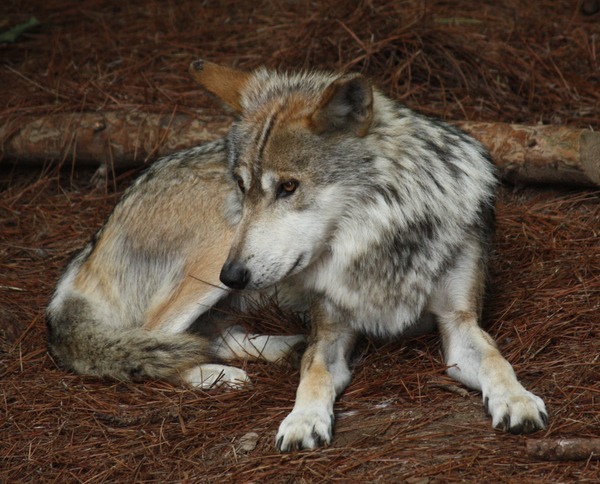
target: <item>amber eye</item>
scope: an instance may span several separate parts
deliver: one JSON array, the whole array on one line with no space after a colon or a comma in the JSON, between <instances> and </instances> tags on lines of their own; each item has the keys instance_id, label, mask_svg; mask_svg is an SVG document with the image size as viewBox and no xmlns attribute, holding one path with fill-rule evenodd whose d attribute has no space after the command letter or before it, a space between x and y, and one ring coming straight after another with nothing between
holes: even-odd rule
<instances>
[{"instance_id":1,"label":"amber eye","mask_svg":"<svg viewBox=\"0 0 600 484\"><path fill-rule=\"evenodd\" d=\"M289 196L294 193L300 183L295 180L289 180L284 182L283 182L279 185L278 190L277 196L280 197L285 197Z\"/></svg>"},{"instance_id":2,"label":"amber eye","mask_svg":"<svg viewBox=\"0 0 600 484\"><path fill-rule=\"evenodd\" d=\"M240 177L236 177L236 180L239 188L242 193L245 193L245 187L243 179Z\"/></svg>"}]
</instances>

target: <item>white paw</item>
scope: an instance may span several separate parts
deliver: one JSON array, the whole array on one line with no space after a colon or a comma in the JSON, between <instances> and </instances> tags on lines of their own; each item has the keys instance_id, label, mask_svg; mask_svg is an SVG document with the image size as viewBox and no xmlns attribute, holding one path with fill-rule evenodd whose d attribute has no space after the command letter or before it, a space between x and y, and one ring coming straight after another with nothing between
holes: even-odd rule
<instances>
[{"instance_id":1,"label":"white paw","mask_svg":"<svg viewBox=\"0 0 600 484\"><path fill-rule=\"evenodd\" d=\"M483 395L484 405L485 409L492 418L492 423L494 428L510 432L516 434L528 434L546 428L548 420L548 416L545 405L542 399L527 390L523 389L519 391L511 393L505 392L491 392L487 395Z\"/></svg>"},{"instance_id":2,"label":"white paw","mask_svg":"<svg viewBox=\"0 0 600 484\"><path fill-rule=\"evenodd\" d=\"M282 452L286 452L294 450L313 449L321 446L330 444L332 439L333 425L334 419L333 415L324 409L294 410L284 419L279 428L276 439L276 448Z\"/></svg>"},{"instance_id":3,"label":"white paw","mask_svg":"<svg viewBox=\"0 0 600 484\"><path fill-rule=\"evenodd\" d=\"M249 359L256 359L274 362L280 362L289 361L293 364L299 362L303 351L306 345L306 338L302 335L294 335L288 336L252 334L248 333L238 326L232 326L225 331L217 341L215 348L215 352L217 357L224 360L228 360L236 358Z\"/></svg>"},{"instance_id":4,"label":"white paw","mask_svg":"<svg viewBox=\"0 0 600 484\"><path fill-rule=\"evenodd\" d=\"M244 370L234 367L215 364L203 364L195 367L187 371L184 376L184 380L192 386L205 389L217 387L222 385L226 385L232 387L240 387L246 383L250 382L248 375Z\"/></svg>"}]
</instances>

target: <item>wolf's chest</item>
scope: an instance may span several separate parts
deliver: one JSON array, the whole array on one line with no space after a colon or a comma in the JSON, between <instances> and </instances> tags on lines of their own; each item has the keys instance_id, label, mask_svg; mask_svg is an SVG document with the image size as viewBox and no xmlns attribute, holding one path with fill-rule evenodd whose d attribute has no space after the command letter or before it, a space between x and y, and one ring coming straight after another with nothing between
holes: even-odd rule
<instances>
[{"instance_id":1,"label":"wolf's chest","mask_svg":"<svg viewBox=\"0 0 600 484\"><path fill-rule=\"evenodd\" d=\"M434 286L433 282L421 279L411 282L410 275L397 279L389 273L389 261L381 261L381 272L369 271L362 271L333 260L300 276L305 290L324 299L340 313L349 326L360 332L380 336L391 336L401 334L420 317Z\"/></svg>"}]
</instances>

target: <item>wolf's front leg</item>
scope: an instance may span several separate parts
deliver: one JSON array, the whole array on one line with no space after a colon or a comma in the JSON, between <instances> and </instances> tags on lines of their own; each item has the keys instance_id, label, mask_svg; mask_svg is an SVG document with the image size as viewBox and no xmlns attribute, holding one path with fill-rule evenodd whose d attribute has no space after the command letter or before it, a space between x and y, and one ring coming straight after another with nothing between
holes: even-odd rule
<instances>
[{"instance_id":1,"label":"wolf's front leg","mask_svg":"<svg viewBox=\"0 0 600 484\"><path fill-rule=\"evenodd\" d=\"M312 310L312 331L308 346L302 358L300 382L297 391L295 404L293 410L282 422L276 437L276 448L284 453L292 450L310 449L329 444L332 438L334 420L333 409L335 398L350 383L351 375L348 365L348 360L356 338L354 332L342 323L336 322L337 318L332 318L331 311L327 310L323 303L318 303Z\"/></svg>"},{"instance_id":2,"label":"wolf's front leg","mask_svg":"<svg viewBox=\"0 0 600 484\"><path fill-rule=\"evenodd\" d=\"M486 410L492 418L492 424L496 428L515 433L529 433L545 428L549 417L542 399L525 389L518 380L512 366L501 354L492 338L478 326L478 306L483 290L484 272L478 250L463 253L456 266L446 279L441 281L439 291L432 300L432 310L437 316L449 375L455 379L470 387L481 391Z\"/></svg>"},{"instance_id":3,"label":"wolf's front leg","mask_svg":"<svg viewBox=\"0 0 600 484\"><path fill-rule=\"evenodd\" d=\"M492 418L492 424L495 428L516 433L529 433L545 428L548 420L547 412L542 399L525 389L518 380L512 367L501 354L490 336L478 327L476 319L473 314L457 312L440 318L440 327L446 355L447 364L452 366L447 370L449 375L473 388L481 390L485 408Z\"/></svg>"}]
</instances>

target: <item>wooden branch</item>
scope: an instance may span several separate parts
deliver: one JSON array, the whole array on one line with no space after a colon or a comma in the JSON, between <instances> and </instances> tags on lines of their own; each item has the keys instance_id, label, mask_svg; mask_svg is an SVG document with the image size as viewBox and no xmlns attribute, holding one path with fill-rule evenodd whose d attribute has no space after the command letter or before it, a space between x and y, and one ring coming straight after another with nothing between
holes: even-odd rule
<instances>
[{"instance_id":1,"label":"wooden branch","mask_svg":"<svg viewBox=\"0 0 600 484\"><path fill-rule=\"evenodd\" d=\"M544 460L579 460L600 459L600 438L591 438L587 439L583 438L561 439L552 439L527 440L526 443L527 454L534 457Z\"/></svg>"},{"instance_id":2,"label":"wooden branch","mask_svg":"<svg viewBox=\"0 0 600 484\"><path fill-rule=\"evenodd\" d=\"M495 162L499 167L503 178L516 183L551 183L587 186L600 186L600 133L589 130L577 129L561 126L527 126L498 123L462 122L456 124L476 138L489 149Z\"/></svg>"},{"instance_id":3,"label":"wooden branch","mask_svg":"<svg viewBox=\"0 0 600 484\"><path fill-rule=\"evenodd\" d=\"M160 156L212 140L224 135L231 123L231 118L224 116L207 120L201 120L185 114L163 115L131 111L116 111L99 113L62 113L38 117L21 117L0 125L0 154L3 159L16 160L20 163L41 163L47 160L61 161L68 160L76 160L76 164L98 166L102 164L111 164L116 168L126 168L143 164Z\"/></svg>"},{"instance_id":4,"label":"wooden branch","mask_svg":"<svg viewBox=\"0 0 600 484\"><path fill-rule=\"evenodd\" d=\"M20 163L39 163L49 160L73 160L82 165L112 164L117 169L140 165L163 155L209 141L225 134L231 122L228 116L212 117L201 120L185 114L161 115L131 111L117 111L100 113L62 113L41 117L20 117L0 125L0 157L7 160L15 160ZM553 183L586 186L600 186L600 134L592 131L558 126L525 126L500 123L456 122L457 125L477 138L489 149L504 179L517 183Z\"/></svg>"}]
</instances>

